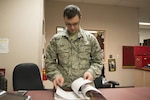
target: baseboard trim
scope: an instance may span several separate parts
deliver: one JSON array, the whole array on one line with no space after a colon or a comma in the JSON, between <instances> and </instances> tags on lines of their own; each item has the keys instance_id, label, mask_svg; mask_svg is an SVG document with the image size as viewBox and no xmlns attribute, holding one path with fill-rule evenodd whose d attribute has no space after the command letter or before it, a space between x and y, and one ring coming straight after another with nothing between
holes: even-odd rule
<instances>
[{"instance_id":1,"label":"baseboard trim","mask_svg":"<svg viewBox=\"0 0 150 100\"><path fill-rule=\"evenodd\" d=\"M117 85L115 88L132 88L136 86L119 86L117 87Z\"/></svg>"}]
</instances>

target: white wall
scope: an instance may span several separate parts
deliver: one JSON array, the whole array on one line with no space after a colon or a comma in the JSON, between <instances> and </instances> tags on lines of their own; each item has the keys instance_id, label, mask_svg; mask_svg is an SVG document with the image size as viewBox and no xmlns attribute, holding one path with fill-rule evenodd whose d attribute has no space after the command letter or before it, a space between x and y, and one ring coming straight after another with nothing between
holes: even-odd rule
<instances>
[{"instance_id":1,"label":"white wall","mask_svg":"<svg viewBox=\"0 0 150 100\"><path fill-rule=\"evenodd\" d=\"M55 1L45 0L45 10L46 34L47 32L46 36L47 44L49 40L56 32L56 26L65 26L63 18L63 11L64 7L68 4L77 4L81 9L83 16L81 23L82 28L86 29L105 30L106 30L105 41L105 71L107 79L115 80L119 82L121 87L122 86L133 86L134 84L134 76L133 69L122 69L122 46L125 45L129 45L131 46L138 45L139 38L138 35L138 9L136 8L125 7L113 6L108 6L93 4L76 3L70 2L72 3L66 2L59 2ZM109 55L113 55L113 58L116 59L117 69L115 72L109 72L108 69L108 63L107 61L109 57Z\"/></svg>"},{"instance_id":2,"label":"white wall","mask_svg":"<svg viewBox=\"0 0 150 100\"><path fill-rule=\"evenodd\" d=\"M0 38L8 38L9 40L9 53L4 54L0 54L0 68L5 68L6 70L6 77L8 80L8 90L12 90L12 72L14 68L17 64L27 62L31 62L35 63L41 67L42 43L42 30L43 10L43 0L0 0Z\"/></svg>"},{"instance_id":3,"label":"white wall","mask_svg":"<svg viewBox=\"0 0 150 100\"><path fill-rule=\"evenodd\" d=\"M140 43L144 43L145 38L146 39L150 39L150 29L140 29L139 31L139 35Z\"/></svg>"}]
</instances>

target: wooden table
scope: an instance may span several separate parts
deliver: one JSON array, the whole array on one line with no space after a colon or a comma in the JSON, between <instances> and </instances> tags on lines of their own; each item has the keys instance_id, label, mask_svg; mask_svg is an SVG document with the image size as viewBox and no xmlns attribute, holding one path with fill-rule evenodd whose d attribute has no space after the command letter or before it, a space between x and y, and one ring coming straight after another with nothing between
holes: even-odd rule
<instances>
[{"instance_id":1,"label":"wooden table","mask_svg":"<svg viewBox=\"0 0 150 100\"><path fill-rule=\"evenodd\" d=\"M100 90L106 95L107 100L150 100L150 87L141 87L139 88L120 88L108 89L104 89Z\"/></svg>"},{"instance_id":2,"label":"wooden table","mask_svg":"<svg viewBox=\"0 0 150 100\"><path fill-rule=\"evenodd\" d=\"M141 87L139 88L114 88L100 89L100 91L104 94L107 99L108 100L150 100L150 87ZM27 91L29 92L25 95L30 95L32 99L33 100L54 100L53 94L55 93L51 90L36 90L32 91ZM99 98L101 97L97 95L93 95L95 96L91 99L94 100L104 100L103 98Z\"/></svg>"}]
</instances>

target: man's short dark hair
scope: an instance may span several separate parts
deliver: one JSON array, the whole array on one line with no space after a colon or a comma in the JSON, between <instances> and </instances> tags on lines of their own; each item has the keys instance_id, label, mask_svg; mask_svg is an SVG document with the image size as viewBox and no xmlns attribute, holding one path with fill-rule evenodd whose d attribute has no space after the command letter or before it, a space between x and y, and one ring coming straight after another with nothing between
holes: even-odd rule
<instances>
[{"instance_id":1,"label":"man's short dark hair","mask_svg":"<svg viewBox=\"0 0 150 100\"><path fill-rule=\"evenodd\" d=\"M66 18L70 19L76 16L77 15L78 15L80 19L81 15L80 8L78 6L74 5L69 5L64 8L64 12L63 17L68 17Z\"/></svg>"}]
</instances>

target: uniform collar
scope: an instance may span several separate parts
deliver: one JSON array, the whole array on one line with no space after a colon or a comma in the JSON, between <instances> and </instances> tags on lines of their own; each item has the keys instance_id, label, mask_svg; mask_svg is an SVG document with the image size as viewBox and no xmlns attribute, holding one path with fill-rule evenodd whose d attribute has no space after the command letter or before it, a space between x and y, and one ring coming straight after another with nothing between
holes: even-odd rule
<instances>
[{"instance_id":1,"label":"uniform collar","mask_svg":"<svg viewBox=\"0 0 150 100\"><path fill-rule=\"evenodd\" d=\"M83 37L83 33L82 35L83 30L80 26L78 34L78 38L79 38ZM68 33L67 28L66 28L62 35L63 36L68 38L69 37Z\"/></svg>"}]
</instances>

